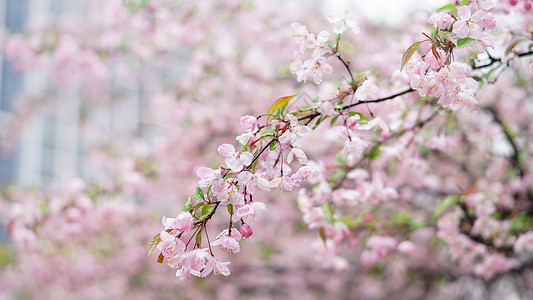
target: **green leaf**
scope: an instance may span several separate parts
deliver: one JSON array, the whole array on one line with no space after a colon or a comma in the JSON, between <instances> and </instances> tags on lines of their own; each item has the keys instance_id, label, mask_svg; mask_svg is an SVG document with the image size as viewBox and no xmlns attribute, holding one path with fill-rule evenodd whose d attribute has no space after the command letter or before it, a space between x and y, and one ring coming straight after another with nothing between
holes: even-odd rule
<instances>
[{"instance_id":1,"label":"green leaf","mask_svg":"<svg viewBox=\"0 0 533 300\"><path fill-rule=\"evenodd\" d=\"M424 41L418 41L411 45L404 53L402 57L400 71L402 70L405 65L409 60L415 52L417 49Z\"/></svg>"},{"instance_id":2,"label":"green leaf","mask_svg":"<svg viewBox=\"0 0 533 300\"><path fill-rule=\"evenodd\" d=\"M150 257L153 251L159 242L160 240L160 233L155 236L154 237L150 243L148 253L148 257Z\"/></svg>"},{"instance_id":3,"label":"green leaf","mask_svg":"<svg viewBox=\"0 0 533 300\"><path fill-rule=\"evenodd\" d=\"M366 158L370 158L371 160L375 160L379 158L381 153L381 149L380 151L382 145L380 144L374 147L369 151L366 152L362 155Z\"/></svg>"},{"instance_id":4,"label":"green leaf","mask_svg":"<svg viewBox=\"0 0 533 300\"><path fill-rule=\"evenodd\" d=\"M192 208L193 207L191 202L189 197L189 200L184 204L186 205L184 205L182 210L185 211L190 211Z\"/></svg>"},{"instance_id":5,"label":"green leaf","mask_svg":"<svg viewBox=\"0 0 533 300\"><path fill-rule=\"evenodd\" d=\"M369 72L366 72L362 73L355 79L354 84L357 85L363 81L365 79Z\"/></svg>"},{"instance_id":6,"label":"green leaf","mask_svg":"<svg viewBox=\"0 0 533 300\"><path fill-rule=\"evenodd\" d=\"M451 4L446 4L448 5L445 5L438 9L437 12L439 12L445 10L450 10L454 11L458 9L457 8L456 6Z\"/></svg>"},{"instance_id":7,"label":"green leaf","mask_svg":"<svg viewBox=\"0 0 533 300\"><path fill-rule=\"evenodd\" d=\"M443 200L437 207L434 212L433 219L432 217L432 222L435 222L438 217L444 212L444 210L459 203L460 199L460 195L447 195Z\"/></svg>"},{"instance_id":8,"label":"green leaf","mask_svg":"<svg viewBox=\"0 0 533 300\"><path fill-rule=\"evenodd\" d=\"M260 135L267 134L267 133L270 134L275 135L276 133L276 132L273 128L269 127L266 127L262 128L259 132Z\"/></svg>"},{"instance_id":9,"label":"green leaf","mask_svg":"<svg viewBox=\"0 0 533 300\"><path fill-rule=\"evenodd\" d=\"M196 215L196 212L206 205L208 205L204 202L200 202L202 203L198 203L194 208L193 215Z\"/></svg>"},{"instance_id":10,"label":"green leaf","mask_svg":"<svg viewBox=\"0 0 533 300\"><path fill-rule=\"evenodd\" d=\"M462 4L463 6L467 4L466 3L469 1L467 0L462 0Z\"/></svg>"},{"instance_id":11,"label":"green leaf","mask_svg":"<svg viewBox=\"0 0 533 300\"><path fill-rule=\"evenodd\" d=\"M359 225L355 219L350 215L346 215L348 216L339 216L337 217L338 221L342 222L343 223L350 229L352 229Z\"/></svg>"},{"instance_id":12,"label":"green leaf","mask_svg":"<svg viewBox=\"0 0 533 300\"><path fill-rule=\"evenodd\" d=\"M323 118L318 118L316 122L312 129L314 130L315 129L320 125L323 120Z\"/></svg>"},{"instance_id":13,"label":"green leaf","mask_svg":"<svg viewBox=\"0 0 533 300\"><path fill-rule=\"evenodd\" d=\"M233 215L234 211L233 210L233 206L232 204L228 204L227 206L227 210L230 215Z\"/></svg>"},{"instance_id":14,"label":"green leaf","mask_svg":"<svg viewBox=\"0 0 533 300\"><path fill-rule=\"evenodd\" d=\"M196 245L201 246L202 238L202 229L201 231L200 229L196 235Z\"/></svg>"},{"instance_id":15,"label":"green leaf","mask_svg":"<svg viewBox=\"0 0 533 300\"><path fill-rule=\"evenodd\" d=\"M343 157L341 153L337 153L336 158L336 160L339 164L344 165L346 163L346 159L344 158Z\"/></svg>"},{"instance_id":16,"label":"green leaf","mask_svg":"<svg viewBox=\"0 0 533 300\"><path fill-rule=\"evenodd\" d=\"M328 202L324 202L322 206L322 210L325 218L329 223L333 224L334 220L333 219L333 212L331 207Z\"/></svg>"},{"instance_id":17,"label":"green leaf","mask_svg":"<svg viewBox=\"0 0 533 300\"><path fill-rule=\"evenodd\" d=\"M194 190L193 194L193 198L199 202L201 202L205 200L203 191L198 187Z\"/></svg>"},{"instance_id":18,"label":"green leaf","mask_svg":"<svg viewBox=\"0 0 533 300\"><path fill-rule=\"evenodd\" d=\"M347 173L347 171L343 169L338 169L334 172L332 173L328 179L328 182L332 184L334 186L338 179L339 180L345 177Z\"/></svg>"},{"instance_id":19,"label":"green leaf","mask_svg":"<svg viewBox=\"0 0 533 300\"><path fill-rule=\"evenodd\" d=\"M533 218L527 214L528 213L522 211L522 212L517 213L513 219L511 221L511 228L515 231L521 232L532 228L533 226Z\"/></svg>"},{"instance_id":20,"label":"green leaf","mask_svg":"<svg viewBox=\"0 0 533 300\"><path fill-rule=\"evenodd\" d=\"M476 41L474 38L472 38L466 37L468 38L464 38L458 39L457 44L457 48L465 47L466 46L470 45Z\"/></svg>"},{"instance_id":21,"label":"green leaf","mask_svg":"<svg viewBox=\"0 0 533 300\"><path fill-rule=\"evenodd\" d=\"M438 32L439 34L439 29L437 28L433 28L431 35L431 37L434 41L436 39Z\"/></svg>"},{"instance_id":22,"label":"green leaf","mask_svg":"<svg viewBox=\"0 0 533 300\"><path fill-rule=\"evenodd\" d=\"M296 94L291 96L282 97L275 101L271 107L268 112L269 115L271 115L277 110L290 101L290 100L300 94Z\"/></svg>"},{"instance_id":23,"label":"green leaf","mask_svg":"<svg viewBox=\"0 0 533 300\"><path fill-rule=\"evenodd\" d=\"M337 120L339 116L338 115L334 117L333 117L331 121L330 126L333 126Z\"/></svg>"},{"instance_id":24,"label":"green leaf","mask_svg":"<svg viewBox=\"0 0 533 300\"><path fill-rule=\"evenodd\" d=\"M203 219L211 212L212 208L212 206L210 205L205 205L204 207L203 205L201 212L202 212L202 216L199 218Z\"/></svg>"},{"instance_id":25,"label":"green leaf","mask_svg":"<svg viewBox=\"0 0 533 300\"><path fill-rule=\"evenodd\" d=\"M409 216L407 212L408 211L401 210L403 211L397 211L392 214L389 219L389 225L392 226L401 226L407 224L409 220Z\"/></svg>"},{"instance_id":26,"label":"green leaf","mask_svg":"<svg viewBox=\"0 0 533 300\"><path fill-rule=\"evenodd\" d=\"M277 147L278 146L278 142L276 141L272 141L272 143L270 143L270 150L274 151Z\"/></svg>"}]
</instances>

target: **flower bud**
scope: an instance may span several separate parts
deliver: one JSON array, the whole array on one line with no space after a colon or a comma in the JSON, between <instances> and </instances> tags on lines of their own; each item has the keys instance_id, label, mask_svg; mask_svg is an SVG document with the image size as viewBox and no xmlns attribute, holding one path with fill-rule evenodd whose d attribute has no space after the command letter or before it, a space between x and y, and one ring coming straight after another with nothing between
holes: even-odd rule
<instances>
[{"instance_id":1,"label":"flower bud","mask_svg":"<svg viewBox=\"0 0 533 300\"><path fill-rule=\"evenodd\" d=\"M253 233L253 231L251 227L247 224L242 224L240 230L243 237L246 238L250 237Z\"/></svg>"}]
</instances>

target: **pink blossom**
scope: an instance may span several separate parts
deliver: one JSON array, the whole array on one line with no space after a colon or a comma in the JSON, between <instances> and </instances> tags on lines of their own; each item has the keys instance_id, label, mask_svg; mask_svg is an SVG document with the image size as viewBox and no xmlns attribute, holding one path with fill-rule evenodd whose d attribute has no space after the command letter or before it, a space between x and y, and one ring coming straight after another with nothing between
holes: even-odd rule
<instances>
[{"instance_id":1,"label":"pink blossom","mask_svg":"<svg viewBox=\"0 0 533 300\"><path fill-rule=\"evenodd\" d=\"M320 176L320 172L316 168L308 166L302 166L290 177L296 182L302 180L308 180L314 178L316 178Z\"/></svg>"},{"instance_id":2,"label":"pink blossom","mask_svg":"<svg viewBox=\"0 0 533 300\"><path fill-rule=\"evenodd\" d=\"M442 12L438 12L431 15L431 16L428 20L429 24L434 24L435 28L438 28L442 30L446 30L450 29L450 28L453 23L453 19L449 13Z\"/></svg>"},{"instance_id":3,"label":"pink blossom","mask_svg":"<svg viewBox=\"0 0 533 300\"><path fill-rule=\"evenodd\" d=\"M257 212L262 212L266 211L266 204L262 202L255 202L255 201L248 204L243 205L236 210L236 216L241 219L251 219L255 218Z\"/></svg>"},{"instance_id":4,"label":"pink blossom","mask_svg":"<svg viewBox=\"0 0 533 300\"><path fill-rule=\"evenodd\" d=\"M186 248L184 242L174 236L174 235L170 234L166 231L162 231L160 234L161 241L157 244L156 248L160 250L165 257L172 257L183 253Z\"/></svg>"},{"instance_id":5,"label":"pink blossom","mask_svg":"<svg viewBox=\"0 0 533 300\"><path fill-rule=\"evenodd\" d=\"M302 149L296 147L292 147L287 157L287 163L291 163L293 160L295 156L300 164L305 164L307 161L307 157L305 153L304 153Z\"/></svg>"},{"instance_id":6,"label":"pink blossom","mask_svg":"<svg viewBox=\"0 0 533 300\"><path fill-rule=\"evenodd\" d=\"M272 188L276 188L281 191L283 192L288 191L292 191L293 188L299 186L290 176L286 176L282 175L280 176L275 178L271 180L271 186Z\"/></svg>"},{"instance_id":7,"label":"pink blossom","mask_svg":"<svg viewBox=\"0 0 533 300\"><path fill-rule=\"evenodd\" d=\"M310 133L310 128L304 125L298 125L298 119L294 116L291 113L286 116L289 120L289 126L287 130L279 137L279 142L283 144L289 144L297 146L299 140L301 136L304 136Z\"/></svg>"},{"instance_id":8,"label":"pink blossom","mask_svg":"<svg viewBox=\"0 0 533 300\"><path fill-rule=\"evenodd\" d=\"M311 79L315 84L319 84L322 82L322 78L323 74L332 74L333 70L332 66L327 63L327 59L323 57L314 57L303 62L302 67L304 68L299 72L302 72L298 75L299 81L305 82Z\"/></svg>"},{"instance_id":9,"label":"pink blossom","mask_svg":"<svg viewBox=\"0 0 533 300\"><path fill-rule=\"evenodd\" d=\"M240 205L244 204L244 195L239 189L234 182L231 183L227 181L221 181L215 181L212 187L212 191L218 201L225 205L227 204Z\"/></svg>"},{"instance_id":10,"label":"pink blossom","mask_svg":"<svg viewBox=\"0 0 533 300\"><path fill-rule=\"evenodd\" d=\"M190 266L190 274L200 277L205 277L210 274L213 270L214 265L216 260L209 252L208 248L200 248L190 251L186 252L181 256L182 260L182 266Z\"/></svg>"},{"instance_id":11,"label":"pink blossom","mask_svg":"<svg viewBox=\"0 0 533 300\"><path fill-rule=\"evenodd\" d=\"M357 99L362 101L374 98L377 98L379 95L379 90L377 86L370 80L365 80L361 86L357 88L356 93L355 91L355 96Z\"/></svg>"},{"instance_id":12,"label":"pink blossom","mask_svg":"<svg viewBox=\"0 0 533 300\"><path fill-rule=\"evenodd\" d=\"M243 152L236 151L233 145L227 144L223 144L218 147L218 151L222 156L226 157L225 162L226 164L232 171L237 172L241 171L244 167L251 164L253 158L253 154L247 151Z\"/></svg>"},{"instance_id":13,"label":"pink blossom","mask_svg":"<svg viewBox=\"0 0 533 300\"><path fill-rule=\"evenodd\" d=\"M496 4L496 0L472 0L474 7L477 9L489 10L493 8Z\"/></svg>"},{"instance_id":14,"label":"pink blossom","mask_svg":"<svg viewBox=\"0 0 533 300\"><path fill-rule=\"evenodd\" d=\"M192 229L194 221L194 217L189 213L191 212L182 212L175 218L168 218L164 216L162 219L162 222L165 227L165 230L176 230L181 233Z\"/></svg>"},{"instance_id":15,"label":"pink blossom","mask_svg":"<svg viewBox=\"0 0 533 300\"><path fill-rule=\"evenodd\" d=\"M213 246L220 245L222 249L222 250L231 252L236 253L240 251L240 245L239 243L241 239L241 234L237 229L233 228L232 229L231 231L227 229L223 230L211 244Z\"/></svg>"},{"instance_id":16,"label":"pink blossom","mask_svg":"<svg viewBox=\"0 0 533 300\"><path fill-rule=\"evenodd\" d=\"M253 133L258 131L258 126L256 117L248 115L244 116L243 115L240 119L240 123L243 129L245 129L245 130Z\"/></svg>"},{"instance_id":17,"label":"pink blossom","mask_svg":"<svg viewBox=\"0 0 533 300\"><path fill-rule=\"evenodd\" d=\"M329 32L325 31L321 31L316 37L313 47L314 48L313 53L313 57L315 58L320 57L331 51L331 50L327 43L329 40Z\"/></svg>"},{"instance_id":18,"label":"pink blossom","mask_svg":"<svg viewBox=\"0 0 533 300\"><path fill-rule=\"evenodd\" d=\"M514 246L514 251L518 253L533 253L533 231L529 231L519 236L517 240L515 242L513 248Z\"/></svg>"},{"instance_id":19,"label":"pink blossom","mask_svg":"<svg viewBox=\"0 0 533 300\"><path fill-rule=\"evenodd\" d=\"M213 272L215 276L215 277L219 277L220 275L225 276L229 276L230 274L230 270L228 266L231 263L229 262L220 262L219 260L215 260Z\"/></svg>"},{"instance_id":20,"label":"pink blossom","mask_svg":"<svg viewBox=\"0 0 533 300\"><path fill-rule=\"evenodd\" d=\"M346 122L346 127L351 130L354 131L357 129L358 121L360 118L360 116L359 115L356 115L349 117L347 121Z\"/></svg>"},{"instance_id":21,"label":"pink blossom","mask_svg":"<svg viewBox=\"0 0 533 300\"><path fill-rule=\"evenodd\" d=\"M472 15L469 6L462 6L457 9L459 19L455 23L453 27L453 31L457 36L459 38L465 38L470 34L475 37L481 33L481 29L479 25L482 19L483 15L483 11L477 11Z\"/></svg>"},{"instance_id":22,"label":"pink blossom","mask_svg":"<svg viewBox=\"0 0 533 300\"><path fill-rule=\"evenodd\" d=\"M205 167L201 167L197 169L197 176L201 178L198 182L199 187L204 188L206 188L213 184L215 180L219 179L220 180L222 179L220 175L220 170L216 170L216 171L210 168Z\"/></svg>"},{"instance_id":23,"label":"pink blossom","mask_svg":"<svg viewBox=\"0 0 533 300\"><path fill-rule=\"evenodd\" d=\"M482 18L482 24L484 29L491 30L496 26L496 21L494 17L491 13L485 13Z\"/></svg>"},{"instance_id":24,"label":"pink blossom","mask_svg":"<svg viewBox=\"0 0 533 300\"><path fill-rule=\"evenodd\" d=\"M337 16L329 16L327 17L328 21L334 25L333 30L334 34L342 34L346 31L344 30L351 29L354 33L358 34L360 30L357 23L353 20L351 19L347 19L348 11L345 11L345 15L343 17Z\"/></svg>"}]
</instances>

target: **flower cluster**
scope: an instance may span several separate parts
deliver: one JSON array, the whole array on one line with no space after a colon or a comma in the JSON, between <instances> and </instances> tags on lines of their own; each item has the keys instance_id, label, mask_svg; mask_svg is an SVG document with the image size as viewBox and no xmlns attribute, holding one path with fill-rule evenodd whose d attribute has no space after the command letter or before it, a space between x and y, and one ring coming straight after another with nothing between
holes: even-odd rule
<instances>
[{"instance_id":1,"label":"flower cluster","mask_svg":"<svg viewBox=\"0 0 533 300\"><path fill-rule=\"evenodd\" d=\"M347 29L351 29L355 33L359 33L359 28L356 22L347 18L347 12L343 17L337 16L331 16L327 19L334 25L333 31L337 37L337 44L334 45L329 39L331 34L327 31L322 31L316 35L309 32L306 26L295 22L291 26L295 33L294 38L298 46L298 50L294 52L294 61L290 66L291 72L296 75L299 82L303 82L312 81L316 84L322 83L323 74L331 74L333 70L332 66L327 63L327 58L337 53L338 49L338 40L340 36L344 34ZM301 55L312 49L312 57L302 61Z\"/></svg>"},{"instance_id":2,"label":"flower cluster","mask_svg":"<svg viewBox=\"0 0 533 300\"><path fill-rule=\"evenodd\" d=\"M253 196L257 188L264 190L277 189L281 191L289 191L299 186L298 182L312 176L314 170L307 165L307 156L301 148L301 137L309 134L310 128L304 125L300 125L298 120L293 114L283 114L284 107L276 111L276 115L267 117L265 123L261 124L255 116L241 116L241 126L246 132L236 137L244 149L238 152L232 144L223 144L218 147L218 151L225 159L225 164L216 169L201 166L196 172L200 179L193 195L196 205L189 201L178 216L174 218L163 218L164 230L153 239L150 249L162 251L157 261L162 262L166 259L167 264L172 268L177 269L176 276L182 279L188 278L192 275L202 277L214 272L215 276L231 274L228 266L229 262L221 262L213 256L212 246L219 246L222 250L236 253L240 251L240 242L242 238L249 238L254 233L248 222L253 220L257 213L266 211L266 203L254 201ZM221 232L214 241L209 241L206 225L220 206L225 206L230 216L229 226ZM300 167L293 173L290 164L297 159ZM208 241L208 248L202 248L202 237L204 233ZM235 221L240 223L240 230L234 226ZM193 237L196 241L191 244Z\"/></svg>"},{"instance_id":3,"label":"flower cluster","mask_svg":"<svg viewBox=\"0 0 533 300\"><path fill-rule=\"evenodd\" d=\"M403 57L411 57L408 61L403 61L402 66L410 78L411 87L419 92L420 96L427 96L439 99L438 103L443 107L455 110L467 107L472 108L476 106L477 102L474 96L479 87L478 82L472 78L472 67L466 63L454 61L454 57L462 56L469 51L482 54L487 48L494 48L494 37L487 33L495 27L495 19L490 10L495 6L493 1L480 1L471 6L464 5L459 7L452 5L443 7L443 11L433 14L427 21L435 26L431 36L425 35L429 39L413 44ZM413 52L418 48L422 48L422 56Z\"/></svg>"}]
</instances>

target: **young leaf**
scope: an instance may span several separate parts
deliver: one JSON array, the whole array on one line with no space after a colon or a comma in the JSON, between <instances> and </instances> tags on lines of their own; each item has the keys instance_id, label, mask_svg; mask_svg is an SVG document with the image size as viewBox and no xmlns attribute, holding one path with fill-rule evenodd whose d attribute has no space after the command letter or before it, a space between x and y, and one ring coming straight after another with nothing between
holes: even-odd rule
<instances>
[{"instance_id":1,"label":"young leaf","mask_svg":"<svg viewBox=\"0 0 533 300\"><path fill-rule=\"evenodd\" d=\"M334 125L337 120L339 116L338 115L334 117L333 117L330 124L331 127L334 126Z\"/></svg>"},{"instance_id":2,"label":"young leaf","mask_svg":"<svg viewBox=\"0 0 533 300\"><path fill-rule=\"evenodd\" d=\"M202 207L202 214L201 219L203 219L211 212L212 208L212 206L210 205L206 205Z\"/></svg>"},{"instance_id":3,"label":"young leaf","mask_svg":"<svg viewBox=\"0 0 533 300\"><path fill-rule=\"evenodd\" d=\"M424 41L418 41L411 45L404 53L402 57L400 72L402 70L405 65L409 60L418 48Z\"/></svg>"},{"instance_id":4,"label":"young leaf","mask_svg":"<svg viewBox=\"0 0 533 300\"><path fill-rule=\"evenodd\" d=\"M275 101L269 110L268 114L272 114L281 107L290 101L290 100L300 94L295 94L295 95L283 97Z\"/></svg>"},{"instance_id":5,"label":"young leaf","mask_svg":"<svg viewBox=\"0 0 533 300\"><path fill-rule=\"evenodd\" d=\"M325 218L329 223L333 224L334 220L333 219L333 212L331 207L328 202L324 202L322 206L322 210Z\"/></svg>"},{"instance_id":6,"label":"young leaf","mask_svg":"<svg viewBox=\"0 0 533 300\"><path fill-rule=\"evenodd\" d=\"M464 38L458 39L457 43L457 47L459 48L464 47L470 45L476 41L475 39L467 37L468 38Z\"/></svg>"},{"instance_id":7,"label":"young leaf","mask_svg":"<svg viewBox=\"0 0 533 300\"><path fill-rule=\"evenodd\" d=\"M201 246L202 238L202 230L200 230L196 235L196 245Z\"/></svg>"},{"instance_id":8,"label":"young leaf","mask_svg":"<svg viewBox=\"0 0 533 300\"><path fill-rule=\"evenodd\" d=\"M184 205L182 210L185 211L190 211L192 208L193 207L191 202L190 199L184 204L186 205Z\"/></svg>"},{"instance_id":9,"label":"young leaf","mask_svg":"<svg viewBox=\"0 0 533 300\"><path fill-rule=\"evenodd\" d=\"M193 194L193 198L199 202L201 202L205 200L203 192L198 186L194 191Z\"/></svg>"},{"instance_id":10,"label":"young leaf","mask_svg":"<svg viewBox=\"0 0 533 300\"><path fill-rule=\"evenodd\" d=\"M233 213L233 206L232 204L228 204L227 207L228 213L231 215L233 215L234 211Z\"/></svg>"},{"instance_id":11,"label":"young leaf","mask_svg":"<svg viewBox=\"0 0 533 300\"><path fill-rule=\"evenodd\" d=\"M457 9L458 8L454 5L452 4L449 4L445 5L438 9L437 12L439 12L445 10L452 10L452 11Z\"/></svg>"},{"instance_id":12,"label":"young leaf","mask_svg":"<svg viewBox=\"0 0 533 300\"><path fill-rule=\"evenodd\" d=\"M434 212L434 213L432 221L434 222L443 212L446 208L450 207L459 203L460 197L457 195L447 195L443 200L437 207Z\"/></svg>"},{"instance_id":13,"label":"young leaf","mask_svg":"<svg viewBox=\"0 0 533 300\"><path fill-rule=\"evenodd\" d=\"M270 143L270 150L272 150L272 151L276 149L278 145L278 142L276 141L272 141L274 142Z\"/></svg>"},{"instance_id":14,"label":"young leaf","mask_svg":"<svg viewBox=\"0 0 533 300\"><path fill-rule=\"evenodd\" d=\"M265 127L259 131L259 134L262 135L267 133L272 134L276 134L276 132L273 128L269 127Z\"/></svg>"},{"instance_id":15,"label":"young leaf","mask_svg":"<svg viewBox=\"0 0 533 300\"><path fill-rule=\"evenodd\" d=\"M148 255L148 257L150 257L153 251L159 242L160 240L160 234L157 234L152 240L149 246Z\"/></svg>"}]
</instances>

